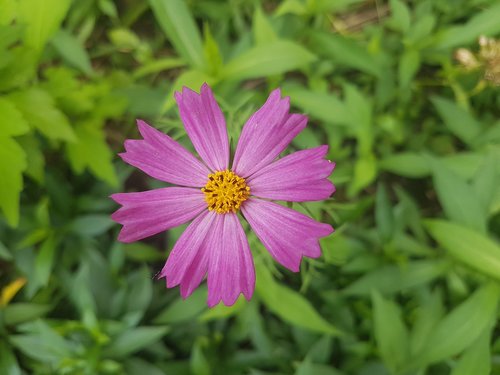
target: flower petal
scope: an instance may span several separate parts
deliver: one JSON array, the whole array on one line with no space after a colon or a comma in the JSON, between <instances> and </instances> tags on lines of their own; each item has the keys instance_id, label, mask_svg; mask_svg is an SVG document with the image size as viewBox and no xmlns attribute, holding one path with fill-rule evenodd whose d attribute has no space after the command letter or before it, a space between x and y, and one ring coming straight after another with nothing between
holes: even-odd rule
<instances>
[{"instance_id":1,"label":"flower petal","mask_svg":"<svg viewBox=\"0 0 500 375\"><path fill-rule=\"evenodd\" d=\"M326 236L332 233L333 229L330 225L318 222L309 217L298 212L275 203L253 198L251 198L242 205L242 212L257 236L271 254L273 258L287 268L295 272L299 271L302 256L307 256L313 258L319 257L321 252L318 240L322 237Z\"/></svg>"},{"instance_id":2,"label":"flower petal","mask_svg":"<svg viewBox=\"0 0 500 375\"><path fill-rule=\"evenodd\" d=\"M214 236L210 248L210 256L208 268L208 304L211 308L216 305L221 301L228 306L234 305L241 292L248 301L253 294L255 283L255 273L253 261L247 238L236 213L229 213L224 215L217 215L223 218L222 225L222 229L217 236Z\"/></svg>"},{"instance_id":3,"label":"flower petal","mask_svg":"<svg viewBox=\"0 0 500 375\"><path fill-rule=\"evenodd\" d=\"M277 89L272 92L264 105L248 119L242 131L235 153L232 170L241 177L247 178L257 171L271 162L285 149L295 136L305 128L307 121L307 117L299 114L289 114L289 97L281 99L281 90Z\"/></svg>"},{"instance_id":4,"label":"flower petal","mask_svg":"<svg viewBox=\"0 0 500 375\"><path fill-rule=\"evenodd\" d=\"M204 198L204 194L198 189L178 187L169 187L165 188L133 193L121 193L112 195L111 198L123 206L114 213L110 218L123 225L123 227L117 239L122 242L133 242L141 239L180 225L191 220L207 207Z\"/></svg>"},{"instance_id":5,"label":"flower petal","mask_svg":"<svg viewBox=\"0 0 500 375\"><path fill-rule=\"evenodd\" d=\"M217 220L220 220L219 215L211 211L206 210L201 214L187 227L174 246L169 256L165 265L159 275L160 278L166 277L166 284L169 289L180 284L181 294L182 298L187 298L196 288L201 283L207 272L209 251L207 245L210 240L210 233L217 233Z\"/></svg>"},{"instance_id":6,"label":"flower petal","mask_svg":"<svg viewBox=\"0 0 500 375\"><path fill-rule=\"evenodd\" d=\"M125 162L140 169L152 177L165 182L186 186L197 187L203 187L206 183L207 177L210 172L207 167L197 159L186 149L167 135L155 129L144 122L138 119L137 124L143 140L129 140L125 141L125 145L126 153L119 154Z\"/></svg>"},{"instance_id":7,"label":"flower petal","mask_svg":"<svg viewBox=\"0 0 500 375\"><path fill-rule=\"evenodd\" d=\"M327 198L334 192L335 187L327 178L334 169L335 164L324 158L328 150L328 146L324 145L315 148L299 151L286 156L266 166L251 176L247 181L247 183L251 190L252 195L259 197L278 200L295 201L309 201L322 200Z\"/></svg>"},{"instance_id":8,"label":"flower petal","mask_svg":"<svg viewBox=\"0 0 500 375\"><path fill-rule=\"evenodd\" d=\"M201 157L210 168L214 171L219 171L226 170L229 165L229 144L225 120L209 86L206 83L202 86L199 94L186 87L183 88L182 93L176 92L175 97L179 108L179 112L186 131L196 150Z\"/></svg>"}]
</instances>

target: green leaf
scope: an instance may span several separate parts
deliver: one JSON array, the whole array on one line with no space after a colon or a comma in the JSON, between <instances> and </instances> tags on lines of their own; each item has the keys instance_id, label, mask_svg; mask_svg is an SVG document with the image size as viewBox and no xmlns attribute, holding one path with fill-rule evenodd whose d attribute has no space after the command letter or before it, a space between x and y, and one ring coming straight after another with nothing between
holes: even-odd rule
<instances>
[{"instance_id":1,"label":"green leaf","mask_svg":"<svg viewBox=\"0 0 500 375\"><path fill-rule=\"evenodd\" d=\"M40 141L36 134L32 133L18 138L17 140L20 146L22 147L26 154L27 162L27 167L25 173L39 183L42 184L44 180L45 176L45 162L44 155L41 149Z\"/></svg>"},{"instance_id":2,"label":"green leaf","mask_svg":"<svg viewBox=\"0 0 500 375\"><path fill-rule=\"evenodd\" d=\"M91 123L87 124L82 124L76 127L75 131L77 138L77 142L68 143L66 146L67 153L72 167L77 173L82 173L86 167L97 177L106 182L112 186L118 186L118 179L114 167L112 163L113 155L106 141L104 132L98 127Z\"/></svg>"},{"instance_id":3,"label":"green leaf","mask_svg":"<svg viewBox=\"0 0 500 375\"><path fill-rule=\"evenodd\" d=\"M19 0L18 21L26 26L24 42L29 46L40 52L44 49L46 43L59 27L67 12L71 3L71 0L46 0L42 1L36 0Z\"/></svg>"},{"instance_id":4,"label":"green leaf","mask_svg":"<svg viewBox=\"0 0 500 375\"><path fill-rule=\"evenodd\" d=\"M49 139L71 141L75 141L75 135L65 115L58 109L55 106L53 98L44 90L37 88L31 88L24 91L20 91L10 94L9 98L16 106L30 125L38 130Z\"/></svg>"},{"instance_id":5,"label":"green leaf","mask_svg":"<svg viewBox=\"0 0 500 375\"><path fill-rule=\"evenodd\" d=\"M294 105L298 106L305 113L328 123L332 123L338 125L349 125L351 122L351 115L347 109L345 104L336 96L332 94L316 92L299 87L284 87L284 93L292 98Z\"/></svg>"},{"instance_id":6,"label":"green leaf","mask_svg":"<svg viewBox=\"0 0 500 375\"><path fill-rule=\"evenodd\" d=\"M419 69L421 64L421 60L420 51L413 49L407 49L401 57L398 68L398 76L400 87L404 88L408 87L415 76Z\"/></svg>"},{"instance_id":7,"label":"green leaf","mask_svg":"<svg viewBox=\"0 0 500 375\"><path fill-rule=\"evenodd\" d=\"M15 17L17 12L17 5L18 7L17 1L13 0L0 0L0 9L2 9L2 12L0 14L0 24L1 26L6 25L11 25L11 24Z\"/></svg>"},{"instance_id":8,"label":"green leaf","mask_svg":"<svg viewBox=\"0 0 500 375\"><path fill-rule=\"evenodd\" d=\"M0 176L2 176L2 181L0 184L0 207L7 219L8 224L13 227L17 226L19 219L19 211L20 193L23 187L23 182L22 173L26 168L26 157L24 152L20 146L13 140L9 138L0 137Z\"/></svg>"},{"instance_id":9,"label":"green leaf","mask_svg":"<svg viewBox=\"0 0 500 375\"><path fill-rule=\"evenodd\" d=\"M35 262L35 270L33 279L29 281L35 282L37 286L43 287L47 286L52 269L55 257L56 249L58 245L58 241L55 236L51 235L43 242L38 251Z\"/></svg>"},{"instance_id":10,"label":"green leaf","mask_svg":"<svg viewBox=\"0 0 500 375\"><path fill-rule=\"evenodd\" d=\"M194 291L192 295L187 299L178 298L175 302L170 305L157 316L153 321L156 324L176 323L193 319L207 309L207 305L206 300L207 296L207 292L205 288L199 288Z\"/></svg>"},{"instance_id":11,"label":"green leaf","mask_svg":"<svg viewBox=\"0 0 500 375\"><path fill-rule=\"evenodd\" d=\"M194 375L211 375L212 373L210 368L210 364L203 350L207 345L206 339L202 337L201 339L196 340L192 348L191 352L190 365L191 373Z\"/></svg>"},{"instance_id":12,"label":"green leaf","mask_svg":"<svg viewBox=\"0 0 500 375\"><path fill-rule=\"evenodd\" d=\"M432 163L434 185L440 202L447 217L453 221L463 224L468 227L476 229L482 232L486 232L486 213L482 208L481 204L478 197L472 187L464 180L458 176L439 160L435 159Z\"/></svg>"},{"instance_id":13,"label":"green leaf","mask_svg":"<svg viewBox=\"0 0 500 375\"><path fill-rule=\"evenodd\" d=\"M56 331L45 322L41 320L38 320L34 323L29 325L27 329L29 333L20 335L11 335L9 339L14 346L30 358L46 363L59 363L64 358L72 357L72 346Z\"/></svg>"},{"instance_id":14,"label":"green leaf","mask_svg":"<svg viewBox=\"0 0 500 375\"><path fill-rule=\"evenodd\" d=\"M475 138L478 137L482 130L481 128L481 124L477 122L471 114L460 107L455 103L445 98L435 96L430 99L450 131L465 143L472 144Z\"/></svg>"},{"instance_id":15,"label":"green leaf","mask_svg":"<svg viewBox=\"0 0 500 375\"><path fill-rule=\"evenodd\" d=\"M4 309L4 318L5 324L13 326L26 322L31 321L43 316L51 310L51 306L32 303L9 303Z\"/></svg>"},{"instance_id":16,"label":"green leaf","mask_svg":"<svg viewBox=\"0 0 500 375\"><path fill-rule=\"evenodd\" d=\"M500 246L483 234L473 230L465 226L441 220L426 220L425 225L432 237L442 246L455 258L466 265L482 273L500 281Z\"/></svg>"},{"instance_id":17,"label":"green leaf","mask_svg":"<svg viewBox=\"0 0 500 375\"><path fill-rule=\"evenodd\" d=\"M419 299L419 306L416 312L416 317L411 334L410 345L410 350L412 358L416 354L422 352L422 351L427 343L427 339L444 314L444 309L440 294L438 290L434 290L432 294L428 293L422 293L422 298Z\"/></svg>"},{"instance_id":18,"label":"green leaf","mask_svg":"<svg viewBox=\"0 0 500 375\"><path fill-rule=\"evenodd\" d=\"M416 287L417 286L428 283L434 279L444 274L449 267L448 262L424 260L425 261L414 261L402 266L389 265L378 268L364 275L344 289L343 293L347 295L368 295L374 289L384 294L388 294Z\"/></svg>"},{"instance_id":19,"label":"green leaf","mask_svg":"<svg viewBox=\"0 0 500 375\"><path fill-rule=\"evenodd\" d=\"M76 233L83 236L93 237L101 234L105 232L115 224L108 215L94 214L90 214L88 215L78 216L70 223L69 228L72 232Z\"/></svg>"},{"instance_id":20,"label":"green leaf","mask_svg":"<svg viewBox=\"0 0 500 375\"><path fill-rule=\"evenodd\" d=\"M263 12L260 6L257 6L254 13L253 20L252 28L254 41L256 45L260 45L274 42L278 40L278 37L271 24L266 16Z\"/></svg>"},{"instance_id":21,"label":"green leaf","mask_svg":"<svg viewBox=\"0 0 500 375\"><path fill-rule=\"evenodd\" d=\"M300 294L290 289L275 282L267 269L261 264L256 264L257 278L256 290L259 296L268 309L279 316L282 319L290 323L312 331L334 335L339 335L340 331L330 323L325 320L314 308L307 299Z\"/></svg>"},{"instance_id":22,"label":"green leaf","mask_svg":"<svg viewBox=\"0 0 500 375\"><path fill-rule=\"evenodd\" d=\"M444 49L451 48L468 44L474 41L481 35L494 35L500 33L500 22L497 21L500 19L500 4L485 8L482 12L469 19L468 22L462 25L453 26L445 30L437 42L436 47Z\"/></svg>"},{"instance_id":23,"label":"green leaf","mask_svg":"<svg viewBox=\"0 0 500 375\"><path fill-rule=\"evenodd\" d=\"M22 373L13 350L9 346L7 340L0 340L0 373L7 375L21 375ZM1 0L0 5L1 7Z\"/></svg>"},{"instance_id":24,"label":"green leaf","mask_svg":"<svg viewBox=\"0 0 500 375\"><path fill-rule=\"evenodd\" d=\"M89 76L93 75L93 71L89 56L83 44L74 36L67 31L62 29L57 32L52 39L51 43L62 57L70 64Z\"/></svg>"},{"instance_id":25,"label":"green leaf","mask_svg":"<svg viewBox=\"0 0 500 375\"><path fill-rule=\"evenodd\" d=\"M322 32L311 32L311 41L314 51L323 56L331 58L332 62L362 71L363 72L379 78L382 74L382 66L376 58L372 55L362 46L355 41L346 37Z\"/></svg>"},{"instance_id":26,"label":"green leaf","mask_svg":"<svg viewBox=\"0 0 500 375\"><path fill-rule=\"evenodd\" d=\"M500 165L500 156L491 152L485 159L481 166L472 180L473 188L480 202L483 209L487 214L490 213L499 185L500 175L497 171L497 166Z\"/></svg>"},{"instance_id":27,"label":"green leaf","mask_svg":"<svg viewBox=\"0 0 500 375\"><path fill-rule=\"evenodd\" d=\"M12 102L5 98L0 97L0 112L2 116L0 124L0 137L12 136L16 136L24 134L29 131L29 127L21 112L20 112Z\"/></svg>"},{"instance_id":28,"label":"green leaf","mask_svg":"<svg viewBox=\"0 0 500 375\"><path fill-rule=\"evenodd\" d=\"M372 183L376 177L377 173L377 165L376 160L374 155L370 153L362 156L355 161L354 170L354 174L352 182L349 188L348 192L351 196L355 195L360 191Z\"/></svg>"},{"instance_id":29,"label":"green leaf","mask_svg":"<svg viewBox=\"0 0 500 375\"><path fill-rule=\"evenodd\" d=\"M205 63L203 53L202 41L199 32L192 15L185 1L181 0L171 0L167 1L157 0L149 0L149 3L157 20L164 32L175 48L176 51L194 68L205 68Z\"/></svg>"},{"instance_id":30,"label":"green leaf","mask_svg":"<svg viewBox=\"0 0 500 375\"><path fill-rule=\"evenodd\" d=\"M395 228L395 221L393 209L385 186L381 183L379 183L377 189L375 203L375 219L377 227L377 230L382 241L387 242L391 240L394 234Z\"/></svg>"},{"instance_id":31,"label":"green leaf","mask_svg":"<svg viewBox=\"0 0 500 375\"><path fill-rule=\"evenodd\" d=\"M384 158L378 162L378 166L383 169L404 177L415 178L420 178L429 175L431 172L428 162L424 156L413 152L402 152L392 154Z\"/></svg>"},{"instance_id":32,"label":"green leaf","mask_svg":"<svg viewBox=\"0 0 500 375\"><path fill-rule=\"evenodd\" d=\"M384 362L387 366L394 373L405 364L409 354L409 343L407 330L401 318L401 312L397 304L389 300L384 299L378 292L374 291L372 293L374 332L380 354Z\"/></svg>"},{"instance_id":33,"label":"green leaf","mask_svg":"<svg viewBox=\"0 0 500 375\"><path fill-rule=\"evenodd\" d=\"M104 348L105 355L112 358L125 358L130 354L134 353L153 344L162 338L169 331L169 327L139 327L137 328L130 328L126 330L114 339L108 347Z\"/></svg>"},{"instance_id":34,"label":"green leaf","mask_svg":"<svg viewBox=\"0 0 500 375\"><path fill-rule=\"evenodd\" d=\"M400 31L404 34L408 31L410 27L411 21L410 11L407 5L403 1L399 0L390 0L391 16L390 20L391 26Z\"/></svg>"},{"instance_id":35,"label":"green leaf","mask_svg":"<svg viewBox=\"0 0 500 375\"><path fill-rule=\"evenodd\" d=\"M415 358L414 363L421 367L431 363L434 363L458 354L469 347L474 343L495 318L500 291L497 285L493 283L489 283L483 286L465 301L448 314L435 328L428 337L422 353Z\"/></svg>"},{"instance_id":36,"label":"green leaf","mask_svg":"<svg viewBox=\"0 0 500 375\"><path fill-rule=\"evenodd\" d=\"M346 109L350 115L350 122L349 124L358 140L357 149L358 154L364 155L367 159L373 156L372 151L374 137L373 132L373 107L371 99L355 86L350 84L344 84Z\"/></svg>"},{"instance_id":37,"label":"green leaf","mask_svg":"<svg viewBox=\"0 0 500 375\"><path fill-rule=\"evenodd\" d=\"M229 80L241 80L251 78L264 77L284 73L304 67L316 59L314 55L299 44L290 41L278 40L278 41L256 46L244 52L232 60L226 65L221 73L223 78Z\"/></svg>"},{"instance_id":38,"label":"green leaf","mask_svg":"<svg viewBox=\"0 0 500 375\"><path fill-rule=\"evenodd\" d=\"M450 375L468 375L472 374L477 375L487 375L491 374L491 356L490 347L491 333L488 328L464 353Z\"/></svg>"}]
</instances>

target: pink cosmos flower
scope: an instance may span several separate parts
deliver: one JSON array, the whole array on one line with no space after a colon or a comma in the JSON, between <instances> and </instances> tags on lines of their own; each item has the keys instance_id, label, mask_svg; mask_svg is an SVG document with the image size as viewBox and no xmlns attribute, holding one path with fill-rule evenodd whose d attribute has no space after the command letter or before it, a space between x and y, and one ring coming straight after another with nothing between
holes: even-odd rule
<instances>
[{"instance_id":1,"label":"pink cosmos flower","mask_svg":"<svg viewBox=\"0 0 500 375\"><path fill-rule=\"evenodd\" d=\"M238 214L239 211L260 240L276 261L294 272L299 271L302 256L315 258L320 256L319 238L332 234L333 229L330 225L318 222L303 214L271 201L276 200L296 202L324 200L334 192L335 187L327 178L334 169L334 164L324 159L328 149L326 145L296 152L278 159L279 155L306 126L307 117L300 114L289 114L289 97L282 99L279 88L273 91L263 106L249 118L242 130L231 165L229 143L225 120L209 86L204 83L199 94L187 88L175 94L181 118L187 133L200 157L201 161L173 139L139 120L138 127L143 140L125 140L125 153L120 154L123 160L154 178L181 187L168 187L142 192L113 194L112 199L122 205L111 217L123 226L118 238L121 242L133 242L193 220L174 246L158 277L166 277L166 286L170 288L180 285L181 296L186 299L207 275L208 291L208 304L211 308L221 301L226 305L233 305L241 293L249 300L253 294L255 283L255 270L248 242Z\"/></svg>"}]
</instances>

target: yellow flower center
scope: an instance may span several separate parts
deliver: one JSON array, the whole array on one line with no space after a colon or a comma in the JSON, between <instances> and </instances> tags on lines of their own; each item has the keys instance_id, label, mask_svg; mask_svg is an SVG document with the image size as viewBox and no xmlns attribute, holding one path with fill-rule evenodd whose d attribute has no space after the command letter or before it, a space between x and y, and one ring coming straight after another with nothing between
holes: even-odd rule
<instances>
[{"instance_id":1,"label":"yellow flower center","mask_svg":"<svg viewBox=\"0 0 500 375\"><path fill-rule=\"evenodd\" d=\"M214 211L219 214L224 214L230 212L236 213L239 209L242 203L247 200L250 194L250 188L246 183L245 179L228 170L220 171L208 175L208 181L204 188L201 189L205 195L205 199L209 210Z\"/></svg>"}]
</instances>

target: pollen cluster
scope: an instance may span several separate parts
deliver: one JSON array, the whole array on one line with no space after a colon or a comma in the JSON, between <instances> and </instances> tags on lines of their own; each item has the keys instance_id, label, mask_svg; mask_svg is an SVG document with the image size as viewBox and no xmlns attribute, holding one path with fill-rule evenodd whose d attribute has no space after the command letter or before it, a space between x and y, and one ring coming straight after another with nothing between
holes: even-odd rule
<instances>
[{"instance_id":1,"label":"pollen cluster","mask_svg":"<svg viewBox=\"0 0 500 375\"><path fill-rule=\"evenodd\" d=\"M208 181L204 188L201 189L205 195L205 199L209 210L214 211L219 214L224 214L230 212L236 213L239 209L242 203L247 200L250 194L250 188L246 183L245 179L228 170L224 171L219 171L208 175Z\"/></svg>"}]
</instances>

